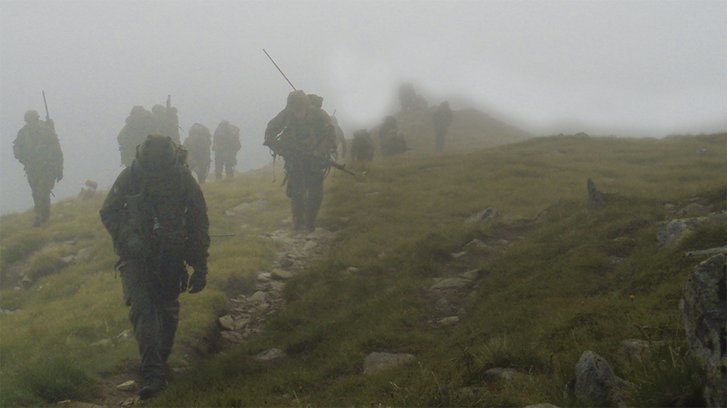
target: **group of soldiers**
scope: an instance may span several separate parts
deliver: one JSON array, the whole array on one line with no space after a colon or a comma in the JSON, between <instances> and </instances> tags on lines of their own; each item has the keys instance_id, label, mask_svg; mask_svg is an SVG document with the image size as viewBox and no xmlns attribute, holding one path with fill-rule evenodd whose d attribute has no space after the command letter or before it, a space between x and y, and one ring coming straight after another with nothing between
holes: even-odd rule
<instances>
[{"instance_id":1,"label":"group of soldiers","mask_svg":"<svg viewBox=\"0 0 727 408\"><path fill-rule=\"evenodd\" d=\"M149 112L140 105L133 108L118 138L124 168L115 181L100 210L101 221L111 236L114 249L119 258L116 267L120 272L125 303L130 307L129 316L137 343L143 380L139 395L142 400L156 396L167 384L167 361L171 353L179 319L179 295L184 292L197 293L207 286L207 262L210 239L206 202L199 184L205 182L211 163L211 149L215 151L215 174L220 179L224 170L229 177L234 171L235 157L240 148L239 128L223 120L212 135L203 124L194 123L184 143L180 143L177 112L167 100L167 106L157 105ZM345 138L335 119L322 109L323 98L297 90L288 95L285 108L267 123L263 144L284 159L286 192L291 201L293 228L297 231L313 232L323 197L323 181L331 167L346 170L335 159L345 156ZM52 120L41 121L37 112L29 111L25 116L26 124L20 131L14 145L15 155L25 167L36 204L36 225L48 221L51 188L63 177L63 157ZM378 133L384 156L406 152L406 145L395 118L387 117ZM366 129L354 132L351 150L352 160L371 161L374 151L372 137Z\"/></svg>"},{"instance_id":2,"label":"group of soldiers","mask_svg":"<svg viewBox=\"0 0 727 408\"><path fill-rule=\"evenodd\" d=\"M150 112L142 106L134 106L117 138L123 166L128 167L135 160L137 146L140 146L148 135L155 134L168 137L178 146L183 146L188 153L187 162L190 169L196 174L198 182L204 183L209 173L212 159L211 151L215 151L215 166L214 170L217 181L223 178L223 173L230 179L234 174L234 169L237 163L236 158L237 154L241 148L240 137L240 129L224 119L211 135L209 128L199 123L194 123L190 128L187 138L182 143L180 139L180 130L176 107L171 107L169 97L166 106L160 105L155 105Z\"/></svg>"}]
</instances>

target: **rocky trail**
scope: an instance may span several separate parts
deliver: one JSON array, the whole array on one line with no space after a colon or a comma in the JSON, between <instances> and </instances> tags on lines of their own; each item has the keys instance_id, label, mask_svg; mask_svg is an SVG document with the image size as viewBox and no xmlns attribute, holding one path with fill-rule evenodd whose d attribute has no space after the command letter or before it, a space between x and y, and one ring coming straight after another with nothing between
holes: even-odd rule
<instances>
[{"instance_id":1,"label":"rocky trail","mask_svg":"<svg viewBox=\"0 0 727 408\"><path fill-rule=\"evenodd\" d=\"M223 315L218 318L216 328L208 337L209 344L203 345L206 350L213 353L219 353L232 346L243 343L252 336L263 330L266 322L285 306L282 294L286 281L304 270L315 260L325 255L337 234L320 227L310 233L301 233L286 229L280 229L270 233L263 234L260 238L272 240L280 247L276 260L269 271L259 271L256 278L255 291L250 295L238 294L228 299L227 306ZM70 401L62 401L58 406L74 408L129 407L141 406L145 403L136 396L141 383L138 362L134 359L114 375L107 378L103 381L101 397L93 403ZM210 354L184 350L185 360L169 368L169 377L173 381L175 377L183 376L191 361ZM273 360L284 356L284 352L276 348L272 348L255 357L261 360Z\"/></svg>"}]
</instances>

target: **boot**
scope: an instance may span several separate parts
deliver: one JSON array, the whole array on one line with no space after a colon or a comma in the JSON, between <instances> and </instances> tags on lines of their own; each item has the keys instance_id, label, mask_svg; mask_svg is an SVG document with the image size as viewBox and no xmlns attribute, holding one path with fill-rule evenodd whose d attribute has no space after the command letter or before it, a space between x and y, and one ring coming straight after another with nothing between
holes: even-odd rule
<instances>
[{"instance_id":1,"label":"boot","mask_svg":"<svg viewBox=\"0 0 727 408\"><path fill-rule=\"evenodd\" d=\"M160 377L154 377L149 380L144 380L144 385L139 392L139 398L142 400L150 399L156 396L165 388L167 384L166 380Z\"/></svg>"}]
</instances>

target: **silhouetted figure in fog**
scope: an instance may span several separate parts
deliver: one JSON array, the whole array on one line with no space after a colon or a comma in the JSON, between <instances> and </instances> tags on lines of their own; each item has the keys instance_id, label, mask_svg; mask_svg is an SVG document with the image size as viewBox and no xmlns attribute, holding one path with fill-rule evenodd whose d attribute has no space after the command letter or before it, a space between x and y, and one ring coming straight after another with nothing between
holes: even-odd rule
<instances>
[{"instance_id":1,"label":"silhouetted figure in fog","mask_svg":"<svg viewBox=\"0 0 727 408\"><path fill-rule=\"evenodd\" d=\"M60 181L63 177L63 156L57 135L56 135L53 121L49 118L45 121L40 120L38 112L34 110L25 112L24 119L26 123L19 131L13 145L14 156L23 165L32 193L34 204L35 217L34 226L40 226L48 221L50 214L50 196L55 183Z\"/></svg>"},{"instance_id":2,"label":"silhouetted figure in fog","mask_svg":"<svg viewBox=\"0 0 727 408\"><path fill-rule=\"evenodd\" d=\"M406 141L403 135L398 128L398 122L396 118L392 116L387 116L382 124L379 128L379 139L381 152L382 156L387 157L393 155L402 154L406 152L407 148Z\"/></svg>"},{"instance_id":3,"label":"silhouetted figure in fog","mask_svg":"<svg viewBox=\"0 0 727 408\"><path fill-rule=\"evenodd\" d=\"M287 188L286 193L291 200L293 224L295 230L314 231L318 212L323 198L323 181L330 167L331 157L336 152L336 139L334 127L327 113L311 104L309 97L302 91L294 91L288 95L286 108L277 114L267 125L264 145L268 146L274 153L283 156L285 163Z\"/></svg>"},{"instance_id":4,"label":"silhouetted figure in fog","mask_svg":"<svg viewBox=\"0 0 727 408\"><path fill-rule=\"evenodd\" d=\"M151 111L155 124L155 134L158 134L170 137L175 144L180 145L181 141L179 129L179 122L176 108L171 106L166 107L160 104L158 104L153 106Z\"/></svg>"},{"instance_id":5,"label":"silhouetted figure in fog","mask_svg":"<svg viewBox=\"0 0 727 408\"><path fill-rule=\"evenodd\" d=\"M197 293L206 286L208 248L210 241L208 233L209 226L204 196L199 186L181 160L176 146L168 136L149 135L140 147L137 158L121 172L107 196L100 212L101 220L111 236L115 251L119 258L117 265L122 280L124 301L130 307L129 318L132 324L140 355L143 386L139 392L140 399L155 397L166 385L165 367L172 350L179 319L179 294L189 289L189 293ZM194 269L190 279L187 271L188 265Z\"/></svg>"},{"instance_id":6,"label":"silhouetted figure in fog","mask_svg":"<svg viewBox=\"0 0 727 408\"><path fill-rule=\"evenodd\" d=\"M142 106L134 106L126 120L126 124L122 129L117 137L121 158L121 163L128 168L135 158L137 146L144 142L147 136L156 132L156 123L151 113Z\"/></svg>"},{"instance_id":7,"label":"silhouetted figure in fog","mask_svg":"<svg viewBox=\"0 0 727 408\"><path fill-rule=\"evenodd\" d=\"M435 134L435 152L442 152L444 147L445 137L449 127L453 119L453 114L448 102L449 101L444 101L437 107L432 116Z\"/></svg>"},{"instance_id":8,"label":"silhouetted figure in fog","mask_svg":"<svg viewBox=\"0 0 727 408\"><path fill-rule=\"evenodd\" d=\"M399 91L399 98L401 106L402 112L418 111L422 111L428 109L428 105L427 101L415 91L414 86L410 83L405 83L400 86Z\"/></svg>"},{"instance_id":9,"label":"silhouetted figure in fog","mask_svg":"<svg viewBox=\"0 0 727 408\"><path fill-rule=\"evenodd\" d=\"M355 167L360 168L366 168L369 162L373 161L375 149L374 143L369 132L365 129L362 129L354 132L353 139L351 146L351 158Z\"/></svg>"},{"instance_id":10,"label":"silhouetted figure in fog","mask_svg":"<svg viewBox=\"0 0 727 408\"><path fill-rule=\"evenodd\" d=\"M230 124L227 120L223 120L218 126L214 132L213 141L213 149L215 152L215 175L217 180L222 180L223 168L228 179L234 177L234 169L237 162L236 157L238 152L241 148L240 137L240 129L234 125Z\"/></svg>"},{"instance_id":11,"label":"silhouetted figure in fog","mask_svg":"<svg viewBox=\"0 0 727 408\"><path fill-rule=\"evenodd\" d=\"M201 184L205 183L208 174L210 169L211 161L211 151L212 137L209 129L202 124L196 123L191 126L188 136L184 142L183 147L188 151L187 162L190 170L196 174L198 182Z\"/></svg>"}]
</instances>

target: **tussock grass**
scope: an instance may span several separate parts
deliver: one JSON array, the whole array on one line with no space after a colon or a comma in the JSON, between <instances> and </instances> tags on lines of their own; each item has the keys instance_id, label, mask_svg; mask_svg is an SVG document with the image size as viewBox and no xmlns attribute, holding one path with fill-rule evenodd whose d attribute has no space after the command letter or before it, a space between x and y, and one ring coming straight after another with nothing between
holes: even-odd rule
<instances>
[{"instance_id":1,"label":"tussock grass","mask_svg":"<svg viewBox=\"0 0 727 408\"><path fill-rule=\"evenodd\" d=\"M460 155L420 156L375 161L362 181L340 176L329 178L320 223L331 228L345 225L329 256L288 282L284 294L288 307L268 322L267 329L240 347L196 365L150 406L338 406L361 405L425 406L521 406L545 401L564 407L578 405L567 391L580 353L590 349L608 358L617 374L635 384L626 401L631 405L693 405L701 374L687 358L678 308L682 288L697 261L683 256L685 250L725 244L724 227L705 227L674 249L657 248L656 223L669 218L664 203L684 207L695 197L715 210L727 209L727 135L646 139L548 137ZM114 335L129 327L120 298L120 283L113 278L111 245L92 216L83 229L74 224L75 247L92 246L97 253L89 263L69 266L41 279L28 291L3 291L0 303L22 311L0 317L2 327L19 327L18 333L3 330L1 348L3 388L13 386L17 391L5 405L50 400L19 377L20 367L32 355L45 355L51 351L82 357L87 378L112 370L119 361L136 358L133 341L92 347L88 344ZM255 272L269 267L279 247L260 235L278 228L290 210L282 188L267 177L252 176L234 182L205 185L213 233L236 233L234 237L216 238L211 249L209 289L196 296L182 295L182 317L178 341L182 346L200 344L223 307L228 293L251 291ZM492 246L467 261L483 276L476 286L458 296L463 312L459 325L432 327L433 298L428 289L440 278L461 273L451 255L475 237ZM414 353L415 363L373 376L363 376L363 357L374 351ZM621 361L617 353L619 342L630 337L660 342L639 364ZM607 207L597 211L587 210L586 181L590 176L604 194ZM498 367L516 368L523 376L511 383L486 381L485 370ZM63 237L64 225L85 216L82 210L60 207L64 217L52 223L48 231ZM255 361L250 357L273 346L285 350L289 357L272 365ZM465 224L466 217L488 207L496 207L501 215L493 221ZM238 203L267 199L267 208L226 215ZM1 220L13 234L3 232L1 244L23 229L14 226L24 215ZM24 262L45 244L30 245L12 263ZM24 369L41 370L43 366L30 363ZM26 344L28 338L38 338L38 346ZM72 386L57 395L74 395Z\"/></svg>"}]
</instances>

